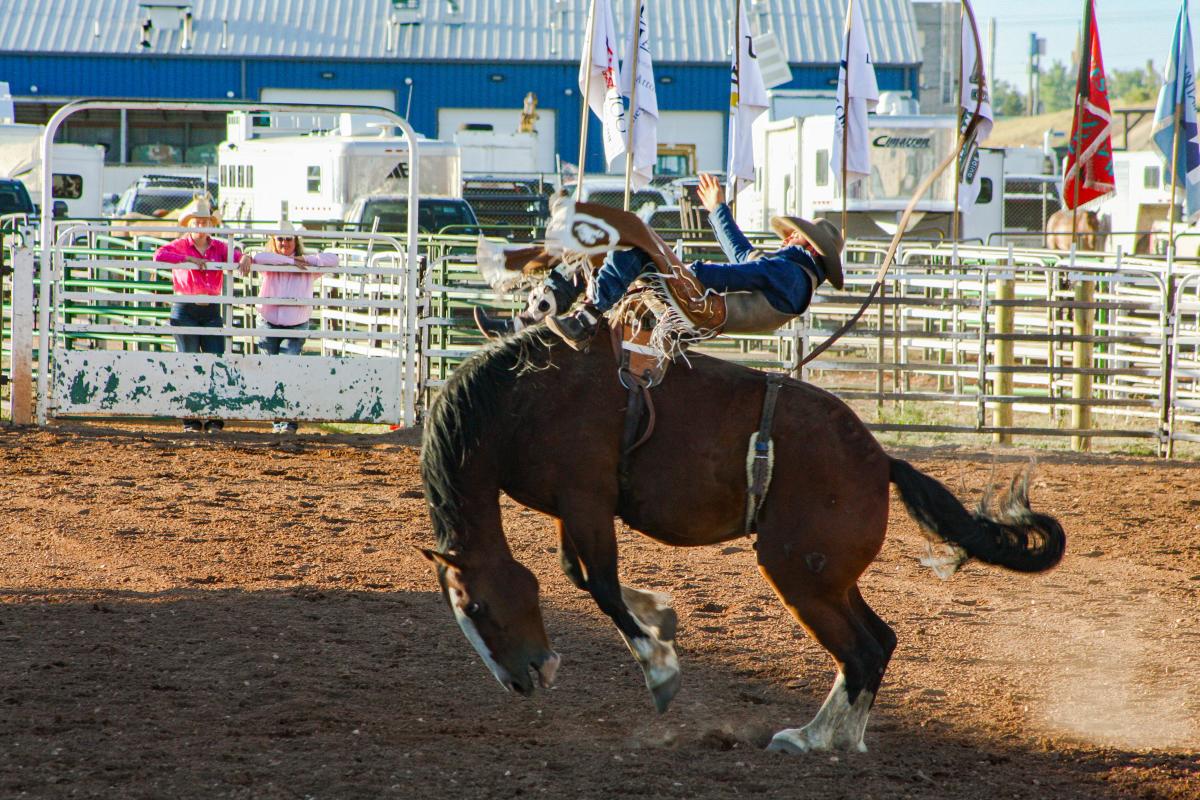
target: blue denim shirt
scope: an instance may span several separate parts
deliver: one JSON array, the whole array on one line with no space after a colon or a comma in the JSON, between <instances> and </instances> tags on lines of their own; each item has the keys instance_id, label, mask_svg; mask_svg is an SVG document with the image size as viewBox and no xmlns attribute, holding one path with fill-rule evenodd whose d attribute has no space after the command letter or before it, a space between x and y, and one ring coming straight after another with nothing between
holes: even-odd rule
<instances>
[{"instance_id":1,"label":"blue denim shirt","mask_svg":"<svg viewBox=\"0 0 1200 800\"><path fill-rule=\"evenodd\" d=\"M800 314L807 308L815 287L806 268L815 276L819 285L826 277L819 263L803 247L791 246L765 254L755 250L738 227L728 206L722 203L709 215L710 223L725 253L733 263L694 262L690 267L701 283L717 292L738 291L760 291L773 308L786 314Z\"/></svg>"}]
</instances>

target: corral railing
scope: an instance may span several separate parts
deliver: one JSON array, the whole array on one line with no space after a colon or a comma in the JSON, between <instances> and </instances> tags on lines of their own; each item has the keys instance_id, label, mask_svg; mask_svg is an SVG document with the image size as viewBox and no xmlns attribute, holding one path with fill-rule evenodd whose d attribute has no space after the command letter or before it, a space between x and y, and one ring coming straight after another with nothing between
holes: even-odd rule
<instances>
[{"instance_id":1,"label":"corral railing","mask_svg":"<svg viewBox=\"0 0 1200 800\"><path fill-rule=\"evenodd\" d=\"M850 243L845 291L822 287L806 315L770 335L720 337L693 349L755 367L788 372L832 391L851 403L876 430L949 435L976 434L1001 442L1036 442L1046 437L1068 437L1078 450L1099 440L1110 446L1128 445L1167 455L1177 442L1200 442L1200 271L1195 264L1148 258L1066 256L1049 250L915 244L902 247L879 298L856 326L816 361L800 369L802 355L838 328L859 306L885 253L884 243ZM522 295L498 295L483 284L470 256L454 255L431 260L424 287L429 309L421 321L423 400L427 402L452 369L483 342L471 323L470 308L481 303L505 314L523 305ZM717 243L682 239L674 245L684 261L718 256Z\"/></svg>"},{"instance_id":2,"label":"corral railing","mask_svg":"<svg viewBox=\"0 0 1200 800\"><path fill-rule=\"evenodd\" d=\"M263 302L256 288L260 271L299 272L300 267L256 265L247 277L240 274L235 263L209 265L225 272L221 295L188 297L175 294L170 279L171 264L154 262L151 249L120 249L107 240L118 233L166 237L142 242L147 247L179 235L186 229L160 226L145 231L113 230L103 224L60 224L45 287L37 286L39 300L48 303L47 323L34 332L30 313L14 326L14 356L20 351L27 363L37 348L37 418L80 415L312 420L413 424L416 412L416 276L409 273L404 247L391 236L358 233L304 234L306 249L337 254L339 266L322 270L313 299L270 298L270 305L312 307L312 323L307 331L268 327L253 310ZM220 308L221 328L180 326L169 321L172 302L210 303ZM225 338L225 354L175 352L175 334L210 335ZM255 251L272 231L224 228L213 230L214 236ZM283 338L305 339L304 358L259 353L260 341ZM14 291L28 299L13 306L26 310L33 297L33 254L20 253L23 275L15 275Z\"/></svg>"}]
</instances>

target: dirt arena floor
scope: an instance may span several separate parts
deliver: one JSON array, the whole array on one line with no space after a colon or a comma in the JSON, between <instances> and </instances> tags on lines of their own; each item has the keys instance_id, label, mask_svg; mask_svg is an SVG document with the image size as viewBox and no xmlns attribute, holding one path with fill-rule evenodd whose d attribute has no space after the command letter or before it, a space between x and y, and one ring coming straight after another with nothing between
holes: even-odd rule
<instances>
[{"instance_id":1,"label":"dirt arena floor","mask_svg":"<svg viewBox=\"0 0 1200 800\"><path fill-rule=\"evenodd\" d=\"M1060 516L1068 534L1068 554L1057 571L1031 578L973 564L945 583L917 563L923 541L894 498L888 542L862 583L865 596L896 629L901 640L867 730L868 754L787 756L763 750L775 729L807 723L828 691L834 672L826 654L789 619L756 571L750 540L695 550L670 549L622 530L622 581L674 595L684 685L668 714L656 715L636 665L607 619L559 573L550 520L504 500L505 521L514 553L541 578L547 627L563 661L558 687L526 699L504 693L470 647L440 599L433 574L412 545L431 545L413 444L405 435L278 438L252 431L188 437L171 429L68 426L44 431L0 429L3 564L0 588L0 797L206 798L764 798L1200 798L1200 465L1123 457L1042 455L1031 494L1035 508ZM907 448L896 452L949 484L970 506L988 483L1022 469L1030 453Z\"/></svg>"}]
</instances>

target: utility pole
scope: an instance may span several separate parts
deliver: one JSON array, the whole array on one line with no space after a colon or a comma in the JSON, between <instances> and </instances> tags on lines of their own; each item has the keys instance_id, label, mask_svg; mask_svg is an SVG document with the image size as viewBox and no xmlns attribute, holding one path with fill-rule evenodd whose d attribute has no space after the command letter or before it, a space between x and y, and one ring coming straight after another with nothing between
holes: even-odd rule
<instances>
[{"instance_id":1,"label":"utility pole","mask_svg":"<svg viewBox=\"0 0 1200 800\"><path fill-rule=\"evenodd\" d=\"M1046 53L1046 40L1031 31L1030 36L1029 59L1029 79L1028 114L1032 116L1039 113L1040 85L1040 57Z\"/></svg>"}]
</instances>

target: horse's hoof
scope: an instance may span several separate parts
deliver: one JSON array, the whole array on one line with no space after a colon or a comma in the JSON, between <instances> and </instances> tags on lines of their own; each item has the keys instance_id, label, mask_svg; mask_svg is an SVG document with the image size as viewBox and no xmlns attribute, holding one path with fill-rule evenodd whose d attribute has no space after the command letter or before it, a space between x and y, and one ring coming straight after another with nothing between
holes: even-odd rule
<instances>
[{"instance_id":1,"label":"horse's hoof","mask_svg":"<svg viewBox=\"0 0 1200 800\"><path fill-rule=\"evenodd\" d=\"M658 713L665 713L681 685L681 672L676 671L669 679L652 688L651 686L651 693Z\"/></svg>"},{"instance_id":2,"label":"horse's hoof","mask_svg":"<svg viewBox=\"0 0 1200 800\"><path fill-rule=\"evenodd\" d=\"M775 734L766 749L769 751L793 754L801 754L811 752L812 748L805 738L796 731L784 730Z\"/></svg>"}]
</instances>

